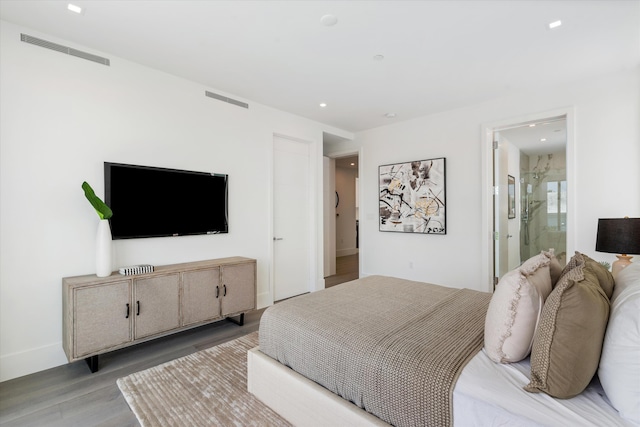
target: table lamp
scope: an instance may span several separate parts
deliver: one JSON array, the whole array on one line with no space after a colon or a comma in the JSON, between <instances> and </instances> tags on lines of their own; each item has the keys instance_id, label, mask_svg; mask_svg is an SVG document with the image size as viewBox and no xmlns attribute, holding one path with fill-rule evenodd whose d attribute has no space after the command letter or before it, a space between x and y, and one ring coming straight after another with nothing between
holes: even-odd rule
<instances>
[{"instance_id":1,"label":"table lamp","mask_svg":"<svg viewBox=\"0 0 640 427\"><path fill-rule=\"evenodd\" d=\"M601 252L621 254L617 255L618 261L613 262L612 269L612 274L615 278L618 272L630 264L632 256L628 256L628 254L640 254L640 218L627 218L603 219L599 219L598 224L596 247L596 251Z\"/></svg>"}]
</instances>

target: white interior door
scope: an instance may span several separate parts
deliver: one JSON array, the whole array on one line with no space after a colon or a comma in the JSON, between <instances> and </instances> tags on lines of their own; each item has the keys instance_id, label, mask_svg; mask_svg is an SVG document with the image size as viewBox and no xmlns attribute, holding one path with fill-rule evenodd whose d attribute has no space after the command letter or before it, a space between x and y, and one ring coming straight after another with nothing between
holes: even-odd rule
<instances>
[{"instance_id":1,"label":"white interior door","mask_svg":"<svg viewBox=\"0 0 640 427\"><path fill-rule=\"evenodd\" d=\"M274 161L273 183L274 187L273 237L274 269L274 300L277 301L310 291L310 199L311 195L310 182L310 144L275 136L273 153Z\"/></svg>"},{"instance_id":2,"label":"white interior door","mask_svg":"<svg viewBox=\"0 0 640 427\"><path fill-rule=\"evenodd\" d=\"M508 272L509 261L508 242L509 235L508 224L508 148L505 142L501 140L499 132L494 132L494 139L494 213L494 277L499 279Z\"/></svg>"}]
</instances>

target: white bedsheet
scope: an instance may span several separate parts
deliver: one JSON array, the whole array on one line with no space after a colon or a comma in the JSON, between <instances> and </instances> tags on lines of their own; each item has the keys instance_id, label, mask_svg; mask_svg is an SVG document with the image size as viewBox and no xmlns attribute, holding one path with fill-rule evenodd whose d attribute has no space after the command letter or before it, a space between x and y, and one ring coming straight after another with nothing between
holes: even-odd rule
<instances>
[{"instance_id":1,"label":"white bedsheet","mask_svg":"<svg viewBox=\"0 0 640 427\"><path fill-rule=\"evenodd\" d=\"M635 426L631 422L624 420L609 403L599 383L596 378L582 394L570 399L555 399L543 393L527 393L522 387L529 383L530 366L529 359L513 364L497 364L490 360L483 349L464 368L456 384L453 394L454 426L458 427L519 426L526 427L553 426L591 426L595 427L610 426Z\"/></svg>"}]
</instances>

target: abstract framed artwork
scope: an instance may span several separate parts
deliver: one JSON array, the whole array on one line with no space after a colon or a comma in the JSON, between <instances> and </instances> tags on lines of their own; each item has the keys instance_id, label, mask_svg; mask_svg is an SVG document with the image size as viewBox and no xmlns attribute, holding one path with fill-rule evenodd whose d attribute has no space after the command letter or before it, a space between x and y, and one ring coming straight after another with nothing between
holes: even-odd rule
<instances>
[{"instance_id":1,"label":"abstract framed artwork","mask_svg":"<svg viewBox=\"0 0 640 427\"><path fill-rule=\"evenodd\" d=\"M434 158L379 166L379 231L430 234L446 234L446 189L445 158Z\"/></svg>"}]
</instances>

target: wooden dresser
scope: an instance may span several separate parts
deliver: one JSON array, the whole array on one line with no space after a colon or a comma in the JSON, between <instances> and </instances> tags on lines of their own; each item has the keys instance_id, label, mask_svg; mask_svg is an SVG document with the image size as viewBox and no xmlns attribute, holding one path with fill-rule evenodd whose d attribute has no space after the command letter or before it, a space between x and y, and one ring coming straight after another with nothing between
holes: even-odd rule
<instances>
[{"instance_id":1,"label":"wooden dresser","mask_svg":"<svg viewBox=\"0 0 640 427\"><path fill-rule=\"evenodd\" d=\"M225 258L155 267L155 272L128 276L122 275L116 272L102 278L92 275L63 278L63 347L69 362L86 359L92 372L98 370L98 355L107 352L226 318L240 324L244 322L244 313L256 309L256 260L242 257ZM232 316L240 316L238 321Z\"/></svg>"}]
</instances>

